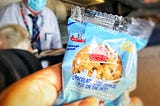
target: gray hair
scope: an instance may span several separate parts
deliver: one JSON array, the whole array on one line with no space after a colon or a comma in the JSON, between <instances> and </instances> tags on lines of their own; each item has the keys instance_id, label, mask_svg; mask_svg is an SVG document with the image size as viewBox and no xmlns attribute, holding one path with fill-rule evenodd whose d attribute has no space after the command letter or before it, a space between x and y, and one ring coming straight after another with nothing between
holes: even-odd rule
<instances>
[{"instance_id":1,"label":"gray hair","mask_svg":"<svg viewBox=\"0 0 160 106\"><path fill-rule=\"evenodd\" d=\"M0 48L2 49L6 49L13 48L20 49L29 50L30 47L31 49L30 37L28 33L24 28L17 24L7 24L9 25L2 26L0 29Z\"/></svg>"}]
</instances>

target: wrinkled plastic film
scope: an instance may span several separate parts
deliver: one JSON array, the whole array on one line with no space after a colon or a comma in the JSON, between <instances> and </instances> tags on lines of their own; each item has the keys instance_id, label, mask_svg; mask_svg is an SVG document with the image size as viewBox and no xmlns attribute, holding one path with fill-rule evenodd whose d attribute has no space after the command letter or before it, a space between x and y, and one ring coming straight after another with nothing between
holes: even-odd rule
<instances>
[{"instance_id":1,"label":"wrinkled plastic film","mask_svg":"<svg viewBox=\"0 0 160 106\"><path fill-rule=\"evenodd\" d=\"M77 21L82 22L87 22L102 26L108 28L112 28L110 29L114 28L116 21L118 22L120 21L122 17L120 17L116 15L109 14L100 12L101 11L92 10L81 7L76 6L72 6L71 13L71 18L72 18Z\"/></svg>"},{"instance_id":2,"label":"wrinkled plastic film","mask_svg":"<svg viewBox=\"0 0 160 106\"><path fill-rule=\"evenodd\" d=\"M75 19L76 21L83 22L87 22L91 23L107 28L115 30L120 32L127 33L137 38L143 38L148 40L151 34L155 24L154 23L154 22L141 19L129 17L124 17L116 15L109 14L105 13L103 13L99 11L92 10L81 7L76 6L72 6L71 13L71 18Z\"/></svg>"}]
</instances>

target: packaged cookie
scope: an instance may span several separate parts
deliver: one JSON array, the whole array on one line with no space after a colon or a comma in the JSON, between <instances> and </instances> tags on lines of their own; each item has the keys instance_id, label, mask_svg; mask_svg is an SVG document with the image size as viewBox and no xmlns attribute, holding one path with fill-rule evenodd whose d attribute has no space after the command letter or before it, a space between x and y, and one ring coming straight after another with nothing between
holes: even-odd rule
<instances>
[{"instance_id":1,"label":"packaged cookie","mask_svg":"<svg viewBox=\"0 0 160 106\"><path fill-rule=\"evenodd\" d=\"M154 24L145 20L130 18L104 13L97 11L79 7L72 7L71 16L68 20L68 42L62 66L63 84L63 92L59 96L55 105L63 103L69 103L74 101L80 99L90 96L94 96L98 98L104 102L105 106L129 106L129 101L125 99L127 95L126 91L129 91L136 82L137 60L137 53L140 49L144 48L152 31Z\"/></svg>"}]
</instances>

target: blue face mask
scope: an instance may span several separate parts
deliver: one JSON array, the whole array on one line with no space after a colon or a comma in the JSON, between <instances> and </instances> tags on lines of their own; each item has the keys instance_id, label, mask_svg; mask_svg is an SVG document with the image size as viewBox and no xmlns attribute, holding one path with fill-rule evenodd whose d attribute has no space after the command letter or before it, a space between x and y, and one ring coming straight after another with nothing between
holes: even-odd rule
<instances>
[{"instance_id":1,"label":"blue face mask","mask_svg":"<svg viewBox=\"0 0 160 106\"><path fill-rule=\"evenodd\" d=\"M40 11L44 8L42 7L45 7L46 3L46 0L28 0L28 6L31 10L36 11Z\"/></svg>"}]
</instances>

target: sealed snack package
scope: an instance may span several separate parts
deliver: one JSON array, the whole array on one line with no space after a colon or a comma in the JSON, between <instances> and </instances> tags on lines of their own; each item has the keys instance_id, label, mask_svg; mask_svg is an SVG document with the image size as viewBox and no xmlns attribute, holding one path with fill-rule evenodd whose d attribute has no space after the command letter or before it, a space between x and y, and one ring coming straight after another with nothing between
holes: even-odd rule
<instances>
[{"instance_id":1,"label":"sealed snack package","mask_svg":"<svg viewBox=\"0 0 160 106\"><path fill-rule=\"evenodd\" d=\"M137 60L137 51L145 47L147 43L150 34L151 34L154 24L145 20L138 19L132 18L127 18L120 16L103 13L93 10L91 10L74 6L71 12L71 16L68 20L68 34L69 38L62 66L63 89L61 94L55 105L63 103L69 103L89 96L93 96L98 97L100 101L104 102L105 106L129 106L129 101L125 99L126 92L130 90L136 82Z\"/></svg>"}]
</instances>

